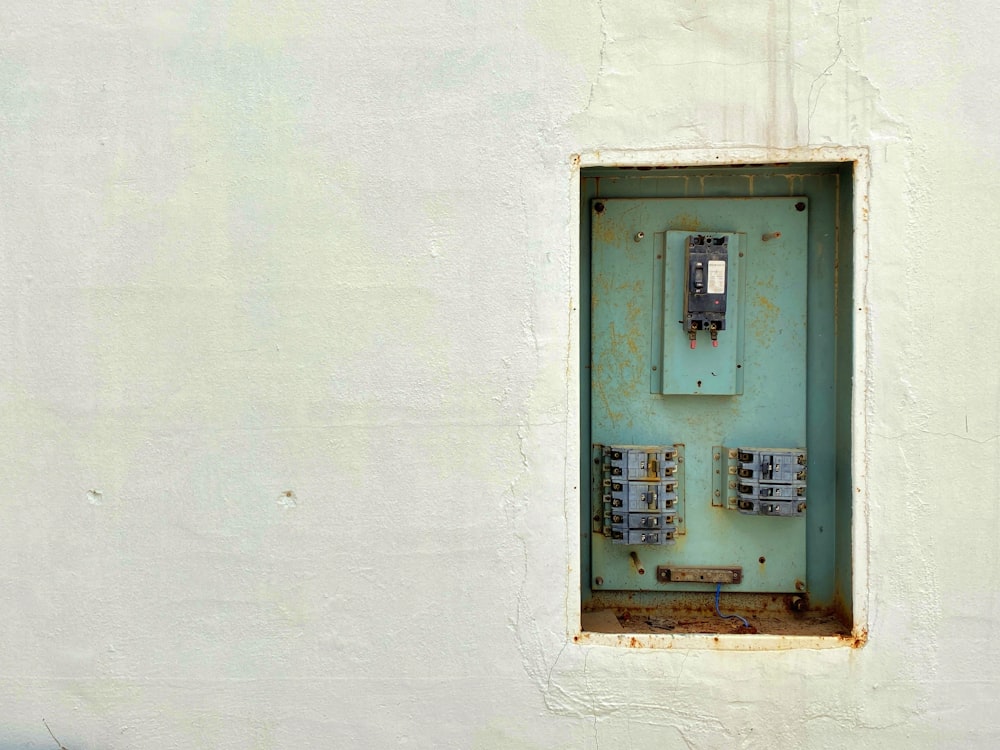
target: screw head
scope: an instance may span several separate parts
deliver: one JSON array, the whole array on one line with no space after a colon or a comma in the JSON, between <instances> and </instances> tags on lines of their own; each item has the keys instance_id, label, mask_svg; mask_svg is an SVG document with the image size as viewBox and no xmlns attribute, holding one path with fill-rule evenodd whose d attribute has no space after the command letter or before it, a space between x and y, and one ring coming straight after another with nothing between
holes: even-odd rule
<instances>
[{"instance_id":1,"label":"screw head","mask_svg":"<svg viewBox=\"0 0 1000 750\"><path fill-rule=\"evenodd\" d=\"M598 586L602 586L604 582L603 578L598 576L595 580L595 584Z\"/></svg>"},{"instance_id":2,"label":"screw head","mask_svg":"<svg viewBox=\"0 0 1000 750\"><path fill-rule=\"evenodd\" d=\"M640 231L635 234L634 239L635 242L639 242L645 237L644 232Z\"/></svg>"}]
</instances>

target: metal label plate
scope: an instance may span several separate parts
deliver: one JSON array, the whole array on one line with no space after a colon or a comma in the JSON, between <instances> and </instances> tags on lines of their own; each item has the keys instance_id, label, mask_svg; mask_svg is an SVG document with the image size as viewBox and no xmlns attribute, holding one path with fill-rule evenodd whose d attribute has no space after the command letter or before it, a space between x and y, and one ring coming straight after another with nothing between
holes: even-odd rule
<instances>
[{"instance_id":1,"label":"metal label plate","mask_svg":"<svg viewBox=\"0 0 1000 750\"><path fill-rule=\"evenodd\" d=\"M657 580L664 582L713 583L737 584L742 582L742 567L738 566L726 567L677 567L659 566L657 570Z\"/></svg>"}]
</instances>

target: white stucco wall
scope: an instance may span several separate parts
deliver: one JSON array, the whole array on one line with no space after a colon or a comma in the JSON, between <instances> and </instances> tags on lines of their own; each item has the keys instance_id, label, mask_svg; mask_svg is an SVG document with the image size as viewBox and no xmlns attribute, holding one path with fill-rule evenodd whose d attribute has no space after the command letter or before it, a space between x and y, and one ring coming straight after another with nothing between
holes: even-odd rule
<instances>
[{"instance_id":1,"label":"white stucco wall","mask_svg":"<svg viewBox=\"0 0 1000 750\"><path fill-rule=\"evenodd\" d=\"M54 748L42 718L67 748L561 748L988 747L998 744L1000 401L1000 266L992 238L997 209L1000 13L988 2L518 2L327 3L283 2L7 2L0 16L0 748ZM608 149L756 147L779 149L835 144L870 148L868 475L870 494L870 640L864 648L751 653L629 650L566 644L567 608L577 576L570 525L577 383L568 382L575 336L571 155Z\"/></svg>"}]
</instances>

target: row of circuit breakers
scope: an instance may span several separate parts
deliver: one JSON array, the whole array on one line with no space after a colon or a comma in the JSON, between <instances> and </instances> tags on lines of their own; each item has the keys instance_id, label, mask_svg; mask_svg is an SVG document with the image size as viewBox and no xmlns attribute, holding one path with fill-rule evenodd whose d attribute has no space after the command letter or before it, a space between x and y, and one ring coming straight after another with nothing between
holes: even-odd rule
<instances>
[{"instance_id":1,"label":"row of circuit breakers","mask_svg":"<svg viewBox=\"0 0 1000 750\"><path fill-rule=\"evenodd\" d=\"M674 543L677 531L678 496L681 479L678 474L678 446L597 446L602 457L601 491L603 502L603 534L617 544L661 545ZM716 471L725 478L721 482L726 488L727 502L719 504L747 515L782 517L801 517L806 511L806 452L800 449L736 448L716 447L714 451Z\"/></svg>"}]
</instances>

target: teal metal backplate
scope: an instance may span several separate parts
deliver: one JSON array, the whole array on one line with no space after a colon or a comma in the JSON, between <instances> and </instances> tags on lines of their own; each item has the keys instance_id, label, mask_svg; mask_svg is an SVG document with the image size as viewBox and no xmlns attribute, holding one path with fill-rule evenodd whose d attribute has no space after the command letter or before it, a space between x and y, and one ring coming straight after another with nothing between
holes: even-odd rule
<instances>
[{"instance_id":1,"label":"teal metal backplate","mask_svg":"<svg viewBox=\"0 0 1000 750\"><path fill-rule=\"evenodd\" d=\"M732 589L749 592L800 592L806 579L806 527L804 518L776 518L741 515L716 499L714 445L806 446L807 197L794 196L758 198L610 198L591 201L591 442L595 444L684 444L684 531L671 546L616 545L600 534L591 534L592 587L596 590L639 591L712 591L712 584L657 581L657 566L742 566L742 582ZM678 317L683 296L683 238L692 233L726 234L731 237L730 302L726 331L719 333L719 348L711 347L706 334L693 352ZM600 495L594 492L594 510L599 509Z\"/></svg>"}]
</instances>

